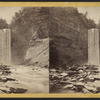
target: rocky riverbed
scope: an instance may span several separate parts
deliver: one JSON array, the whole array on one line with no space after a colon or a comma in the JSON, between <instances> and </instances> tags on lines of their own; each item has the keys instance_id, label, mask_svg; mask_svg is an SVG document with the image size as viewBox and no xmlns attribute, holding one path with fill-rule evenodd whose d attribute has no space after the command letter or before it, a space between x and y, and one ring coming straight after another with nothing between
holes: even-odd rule
<instances>
[{"instance_id":1,"label":"rocky riverbed","mask_svg":"<svg viewBox=\"0 0 100 100\"><path fill-rule=\"evenodd\" d=\"M67 66L65 69L61 68L56 68L54 69L55 68L50 69L50 92L53 93L100 93L100 79L99 66L91 65L75 65L71 66Z\"/></svg>"},{"instance_id":2,"label":"rocky riverbed","mask_svg":"<svg viewBox=\"0 0 100 100\"><path fill-rule=\"evenodd\" d=\"M42 68L34 66L26 66L22 65L12 66L0 65L0 93L48 93L49 91L49 77L48 79L49 72L47 68Z\"/></svg>"}]
</instances>

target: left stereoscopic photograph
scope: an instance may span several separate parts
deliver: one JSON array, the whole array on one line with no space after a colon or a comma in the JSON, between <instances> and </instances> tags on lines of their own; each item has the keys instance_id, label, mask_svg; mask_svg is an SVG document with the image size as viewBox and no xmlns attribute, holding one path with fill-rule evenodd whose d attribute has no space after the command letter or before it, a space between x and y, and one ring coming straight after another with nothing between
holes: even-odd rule
<instances>
[{"instance_id":1,"label":"left stereoscopic photograph","mask_svg":"<svg viewBox=\"0 0 100 100\"><path fill-rule=\"evenodd\" d=\"M9 93L49 93L49 44L48 25L48 9L39 7L0 7L0 94Z\"/></svg>"}]
</instances>

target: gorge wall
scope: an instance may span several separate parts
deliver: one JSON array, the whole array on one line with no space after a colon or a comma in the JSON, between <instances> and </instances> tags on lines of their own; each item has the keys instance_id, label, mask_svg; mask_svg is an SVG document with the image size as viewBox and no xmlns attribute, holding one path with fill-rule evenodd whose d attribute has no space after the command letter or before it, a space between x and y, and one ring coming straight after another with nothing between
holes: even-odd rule
<instances>
[{"instance_id":1,"label":"gorge wall","mask_svg":"<svg viewBox=\"0 0 100 100\"><path fill-rule=\"evenodd\" d=\"M71 10L68 10L73 12L69 12L69 15L66 15L66 17L61 16L61 13L63 12L57 11L59 12L58 16L56 15L55 21L56 19L57 23L53 22L51 23L50 38L50 67L64 66L76 64L86 64L88 61L88 29L92 29L90 28L95 27L95 25L93 26L89 25L91 21L89 20L91 19L87 19L86 16L82 15L82 14L77 12L75 8L68 8ZM61 9L65 12L67 12L67 8L63 8Z\"/></svg>"},{"instance_id":2,"label":"gorge wall","mask_svg":"<svg viewBox=\"0 0 100 100\"><path fill-rule=\"evenodd\" d=\"M88 52L87 44L88 46L87 37L87 33L88 35L87 31L83 33L76 31L73 30L73 32L67 30L65 34L64 32L63 35L61 31L61 35L59 32L59 35L55 35L54 37L49 40L51 40L50 43L50 64L53 65L65 65L80 64L87 63L88 59L87 50ZM56 60L56 61L53 60L57 59ZM54 56L55 54L55 58Z\"/></svg>"},{"instance_id":3,"label":"gorge wall","mask_svg":"<svg viewBox=\"0 0 100 100\"><path fill-rule=\"evenodd\" d=\"M24 60L24 64L28 65L32 65L42 67L47 67L45 68L49 67L49 38L45 38L43 39L36 39L35 41L33 40L30 41L30 46L26 53L25 59Z\"/></svg>"},{"instance_id":4,"label":"gorge wall","mask_svg":"<svg viewBox=\"0 0 100 100\"><path fill-rule=\"evenodd\" d=\"M25 62L29 60L28 59L30 59L31 50L32 52L32 53L36 58L37 59L34 58L36 61L37 63L38 56L37 58L34 52L33 54L32 48L35 52L35 47L36 48L39 48L41 46L46 49L43 45L46 43L46 45L49 44L49 53L50 57L49 56L50 66L66 65L75 64L83 64L87 62L87 55L88 57L87 50L88 44L87 39L88 33L88 29L95 28L96 26L95 22L92 20L87 18L87 14L85 14L79 13L77 8L75 7L26 7L22 9L22 10L15 14L14 18L13 19L11 27L12 33L12 56L13 62L19 61L18 62L19 64L25 61ZM33 42L34 46L31 45L30 47L29 43L31 41ZM49 38L49 43L47 41L48 39L46 38ZM39 54L38 50L39 49L36 49L36 50ZM30 60L29 61L29 62L33 62ZM42 52L42 48L40 51ZM32 58L33 60L33 57L31 57ZM40 42L41 40L41 44Z\"/></svg>"}]
</instances>

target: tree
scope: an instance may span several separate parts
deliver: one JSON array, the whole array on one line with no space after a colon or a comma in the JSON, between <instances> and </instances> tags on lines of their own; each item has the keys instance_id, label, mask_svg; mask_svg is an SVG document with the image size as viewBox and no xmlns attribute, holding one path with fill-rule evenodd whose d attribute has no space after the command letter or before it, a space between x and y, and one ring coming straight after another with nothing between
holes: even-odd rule
<instances>
[{"instance_id":1,"label":"tree","mask_svg":"<svg viewBox=\"0 0 100 100\"><path fill-rule=\"evenodd\" d=\"M8 28L8 24L7 24L6 20L1 18L0 21L0 29Z\"/></svg>"}]
</instances>

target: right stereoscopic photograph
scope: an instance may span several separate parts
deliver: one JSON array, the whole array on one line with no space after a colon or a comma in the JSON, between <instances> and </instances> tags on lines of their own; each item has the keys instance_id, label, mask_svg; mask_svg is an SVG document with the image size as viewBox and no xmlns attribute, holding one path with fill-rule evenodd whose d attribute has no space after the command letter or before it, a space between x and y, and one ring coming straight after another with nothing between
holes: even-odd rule
<instances>
[{"instance_id":1,"label":"right stereoscopic photograph","mask_svg":"<svg viewBox=\"0 0 100 100\"><path fill-rule=\"evenodd\" d=\"M49 80L50 78L49 91L51 93L100 93L100 48L100 40L99 42L100 37L99 32L100 34L100 7L54 7L56 8L52 8L52 17L53 19L54 20L50 21L49 28L50 26L49 35L49 39L50 37L49 44L49 62L50 60L49 66L50 70L49 71Z\"/></svg>"}]
</instances>

